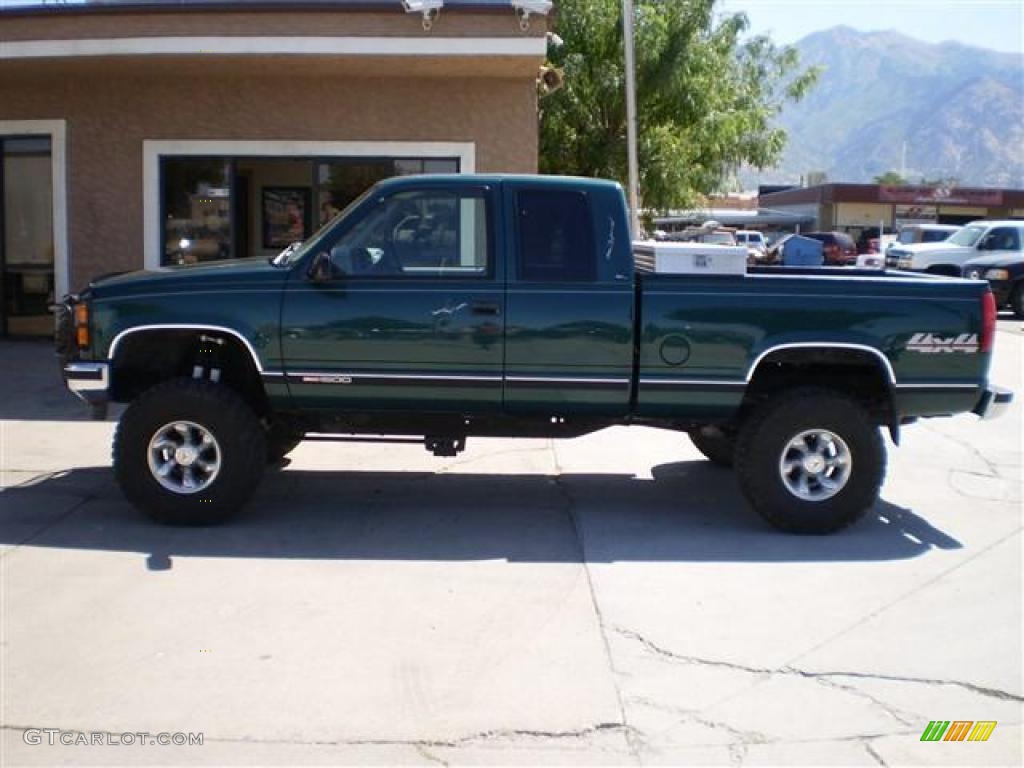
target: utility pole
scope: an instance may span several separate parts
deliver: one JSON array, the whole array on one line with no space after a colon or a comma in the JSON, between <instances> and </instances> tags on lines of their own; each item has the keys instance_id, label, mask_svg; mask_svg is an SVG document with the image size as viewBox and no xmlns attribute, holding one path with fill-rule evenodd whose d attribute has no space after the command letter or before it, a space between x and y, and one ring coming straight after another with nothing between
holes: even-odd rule
<instances>
[{"instance_id":1,"label":"utility pole","mask_svg":"<svg viewBox=\"0 0 1024 768\"><path fill-rule=\"evenodd\" d=\"M628 192L632 237L637 238L640 234L640 210L637 147L636 95L634 49L634 9L633 0L623 0L623 29L625 56L626 104L628 159Z\"/></svg>"}]
</instances>

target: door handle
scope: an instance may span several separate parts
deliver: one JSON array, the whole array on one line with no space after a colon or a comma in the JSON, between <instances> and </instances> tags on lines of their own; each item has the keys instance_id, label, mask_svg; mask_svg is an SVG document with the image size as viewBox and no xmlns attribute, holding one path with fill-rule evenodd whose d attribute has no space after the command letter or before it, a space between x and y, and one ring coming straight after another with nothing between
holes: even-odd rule
<instances>
[{"instance_id":1,"label":"door handle","mask_svg":"<svg viewBox=\"0 0 1024 768\"><path fill-rule=\"evenodd\" d=\"M495 315L500 315L500 306L498 302L474 301L471 306L472 312L475 314L497 316Z\"/></svg>"}]
</instances>

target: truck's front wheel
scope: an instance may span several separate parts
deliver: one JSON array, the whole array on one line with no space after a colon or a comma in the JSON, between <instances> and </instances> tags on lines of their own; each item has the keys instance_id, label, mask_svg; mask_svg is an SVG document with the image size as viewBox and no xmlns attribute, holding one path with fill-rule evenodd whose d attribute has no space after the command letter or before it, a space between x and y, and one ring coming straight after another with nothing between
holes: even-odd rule
<instances>
[{"instance_id":1,"label":"truck's front wheel","mask_svg":"<svg viewBox=\"0 0 1024 768\"><path fill-rule=\"evenodd\" d=\"M256 415L240 396L226 387L206 381L182 378L164 382L143 393L124 413L115 432L113 458L115 476L127 498L141 511L161 523L175 525L211 525L221 523L235 513L249 498L259 482L266 460L265 433Z\"/></svg>"},{"instance_id":2,"label":"truck's front wheel","mask_svg":"<svg viewBox=\"0 0 1024 768\"><path fill-rule=\"evenodd\" d=\"M729 468L733 468L736 444L736 436L734 432L721 429L717 427L698 427L689 431L690 438L696 448L710 461L720 466Z\"/></svg>"},{"instance_id":3,"label":"truck's front wheel","mask_svg":"<svg viewBox=\"0 0 1024 768\"><path fill-rule=\"evenodd\" d=\"M1010 300L1011 308L1017 318L1024 318L1024 282L1019 282L1013 291Z\"/></svg>"},{"instance_id":4,"label":"truck's front wheel","mask_svg":"<svg viewBox=\"0 0 1024 768\"><path fill-rule=\"evenodd\" d=\"M877 426L873 424L864 408L849 398L824 390L808 388L781 395L769 401L753 414L741 430L736 457L736 469L742 491L752 506L772 525L788 532L818 534L830 533L851 524L863 516L876 500L884 477L886 459L884 446Z\"/></svg>"}]
</instances>

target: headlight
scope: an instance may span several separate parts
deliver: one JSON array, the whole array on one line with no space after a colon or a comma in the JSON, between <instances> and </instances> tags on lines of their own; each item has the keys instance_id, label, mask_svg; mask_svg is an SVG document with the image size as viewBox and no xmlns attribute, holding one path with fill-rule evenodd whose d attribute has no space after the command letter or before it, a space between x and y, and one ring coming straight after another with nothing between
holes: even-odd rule
<instances>
[{"instance_id":1,"label":"headlight","mask_svg":"<svg viewBox=\"0 0 1024 768\"><path fill-rule=\"evenodd\" d=\"M981 279L982 275L982 269L975 267L965 270L963 276L968 279L976 280Z\"/></svg>"},{"instance_id":2,"label":"headlight","mask_svg":"<svg viewBox=\"0 0 1024 768\"><path fill-rule=\"evenodd\" d=\"M179 248L183 250L188 249L191 245L191 241L187 238L181 238L178 244Z\"/></svg>"},{"instance_id":3,"label":"headlight","mask_svg":"<svg viewBox=\"0 0 1024 768\"><path fill-rule=\"evenodd\" d=\"M990 280L1004 281L1009 279L1009 272L1005 269L989 269L984 274L985 279Z\"/></svg>"}]
</instances>

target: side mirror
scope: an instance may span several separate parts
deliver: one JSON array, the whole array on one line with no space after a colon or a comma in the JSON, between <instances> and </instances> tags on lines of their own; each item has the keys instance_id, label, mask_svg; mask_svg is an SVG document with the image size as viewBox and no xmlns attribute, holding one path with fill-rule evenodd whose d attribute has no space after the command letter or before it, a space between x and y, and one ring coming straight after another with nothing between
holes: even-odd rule
<instances>
[{"instance_id":1,"label":"side mirror","mask_svg":"<svg viewBox=\"0 0 1024 768\"><path fill-rule=\"evenodd\" d=\"M330 256L326 251L321 251L314 256L309 269L309 277L312 282L317 283L325 283L331 281L333 271Z\"/></svg>"}]
</instances>

